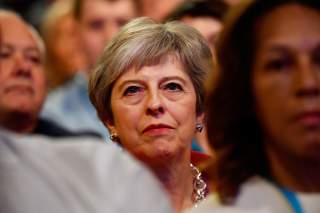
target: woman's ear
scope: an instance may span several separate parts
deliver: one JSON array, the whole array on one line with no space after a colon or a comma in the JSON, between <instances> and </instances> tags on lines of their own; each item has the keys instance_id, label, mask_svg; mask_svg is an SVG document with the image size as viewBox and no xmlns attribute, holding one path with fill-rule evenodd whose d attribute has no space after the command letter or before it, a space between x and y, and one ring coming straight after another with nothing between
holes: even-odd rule
<instances>
[{"instance_id":1,"label":"woman's ear","mask_svg":"<svg viewBox=\"0 0 320 213\"><path fill-rule=\"evenodd\" d=\"M120 139L117 131L114 124L113 119L112 120L109 116L105 115L99 115L99 116L103 123L107 128L109 132L110 136L109 134L110 141L111 140L114 142L119 143L117 144L121 145Z\"/></svg>"},{"instance_id":2,"label":"woman's ear","mask_svg":"<svg viewBox=\"0 0 320 213\"><path fill-rule=\"evenodd\" d=\"M196 119L196 123L199 123L204 125L205 119L204 121L205 117L205 113L203 112L199 113L197 113Z\"/></svg>"},{"instance_id":3,"label":"woman's ear","mask_svg":"<svg viewBox=\"0 0 320 213\"><path fill-rule=\"evenodd\" d=\"M104 125L106 126L110 133L112 132L116 133L114 124L113 119L111 119L108 115L104 114L105 115L101 115L99 116Z\"/></svg>"},{"instance_id":4,"label":"woman's ear","mask_svg":"<svg viewBox=\"0 0 320 213\"><path fill-rule=\"evenodd\" d=\"M204 154L205 153L212 156L214 155L214 151L211 148L209 144L208 138L207 137L206 120L205 113L203 112L198 114L196 120L197 124L200 124L201 128L201 131L198 130L196 135L195 133L195 137L199 146L204 150Z\"/></svg>"}]
</instances>

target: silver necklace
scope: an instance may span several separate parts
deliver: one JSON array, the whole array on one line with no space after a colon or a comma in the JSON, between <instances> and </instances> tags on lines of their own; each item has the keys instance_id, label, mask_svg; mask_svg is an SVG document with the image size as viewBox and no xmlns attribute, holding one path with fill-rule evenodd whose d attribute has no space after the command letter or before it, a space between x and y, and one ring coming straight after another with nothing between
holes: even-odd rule
<instances>
[{"instance_id":1,"label":"silver necklace","mask_svg":"<svg viewBox=\"0 0 320 213\"><path fill-rule=\"evenodd\" d=\"M202 175L198 168L196 167L191 163L190 162L190 166L192 173L193 177L194 175L193 184L193 189L192 198L191 198L196 207L198 203L203 200L204 200L207 194L207 185L205 181L203 180Z\"/></svg>"}]
</instances>

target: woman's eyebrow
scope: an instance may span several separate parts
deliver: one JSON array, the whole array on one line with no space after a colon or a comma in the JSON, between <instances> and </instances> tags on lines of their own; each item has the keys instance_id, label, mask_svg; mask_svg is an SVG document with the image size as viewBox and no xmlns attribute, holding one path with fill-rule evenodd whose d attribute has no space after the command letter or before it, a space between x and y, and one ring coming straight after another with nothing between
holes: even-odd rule
<instances>
[{"instance_id":1,"label":"woman's eyebrow","mask_svg":"<svg viewBox=\"0 0 320 213\"><path fill-rule=\"evenodd\" d=\"M186 84L186 80L183 78L179 76L169 76L162 78L160 82L161 83L172 80L176 80L180 81L184 84Z\"/></svg>"},{"instance_id":2,"label":"woman's eyebrow","mask_svg":"<svg viewBox=\"0 0 320 213\"><path fill-rule=\"evenodd\" d=\"M130 84L138 84L145 85L145 81L138 79L132 79L128 80L124 80L123 83L122 81L118 88L121 90L127 85Z\"/></svg>"}]
</instances>

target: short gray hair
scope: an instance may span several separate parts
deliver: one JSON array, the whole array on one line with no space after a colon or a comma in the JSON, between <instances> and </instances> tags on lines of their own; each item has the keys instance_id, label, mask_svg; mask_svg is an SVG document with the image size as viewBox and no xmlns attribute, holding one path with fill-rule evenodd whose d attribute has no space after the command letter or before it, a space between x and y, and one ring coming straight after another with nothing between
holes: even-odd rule
<instances>
[{"instance_id":1,"label":"short gray hair","mask_svg":"<svg viewBox=\"0 0 320 213\"><path fill-rule=\"evenodd\" d=\"M96 108L100 118L104 118L113 119L110 100L113 86L116 80L125 72L131 68L140 69L145 66L158 64L161 58L173 53L184 66L192 82L196 92L197 98L196 107L198 115L203 112L205 94L204 81L207 75L213 68L212 56L209 46L203 37L193 28L179 22L168 22L163 24L157 23L150 18L142 17L134 20L125 25L120 31L108 44L105 49L96 66L91 73L88 88L91 101Z\"/></svg>"}]
</instances>

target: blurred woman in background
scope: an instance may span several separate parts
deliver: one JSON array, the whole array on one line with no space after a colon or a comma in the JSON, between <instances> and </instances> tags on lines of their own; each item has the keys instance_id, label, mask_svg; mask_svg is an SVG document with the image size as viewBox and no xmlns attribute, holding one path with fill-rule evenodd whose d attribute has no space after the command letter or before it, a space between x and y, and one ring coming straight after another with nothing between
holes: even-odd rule
<instances>
[{"instance_id":1,"label":"blurred woman in background","mask_svg":"<svg viewBox=\"0 0 320 213\"><path fill-rule=\"evenodd\" d=\"M246 212L320 212L320 78L320 2L316 0L288 0L266 1L257 0L243 2L233 8L226 22L217 51L220 70L217 79L210 79L215 84L211 89L208 101L208 137L217 155L217 161L210 171L215 178L217 189L217 194L211 196L205 202L192 212L211 212L224 209Z\"/></svg>"},{"instance_id":2,"label":"blurred woman in background","mask_svg":"<svg viewBox=\"0 0 320 213\"><path fill-rule=\"evenodd\" d=\"M49 87L53 89L61 85L72 78L77 72L86 68L86 60L83 54L80 50L79 36L76 29L74 17L72 15L72 0L67 0L63 1L56 1L49 6L42 21L41 32L45 42L47 53L45 68L45 71L47 75Z\"/></svg>"}]
</instances>

